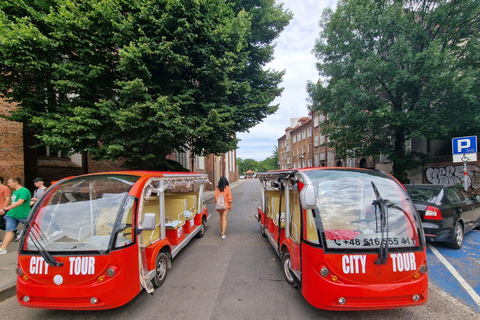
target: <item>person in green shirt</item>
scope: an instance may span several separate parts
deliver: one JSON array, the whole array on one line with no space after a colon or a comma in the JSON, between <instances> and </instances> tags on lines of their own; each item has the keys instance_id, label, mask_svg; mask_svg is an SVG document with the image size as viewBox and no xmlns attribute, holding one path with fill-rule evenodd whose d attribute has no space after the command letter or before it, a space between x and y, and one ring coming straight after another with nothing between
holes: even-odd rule
<instances>
[{"instance_id":1,"label":"person in green shirt","mask_svg":"<svg viewBox=\"0 0 480 320\"><path fill-rule=\"evenodd\" d=\"M20 178L12 178L8 180L8 185L13 191L10 204L0 210L0 215L5 215L6 229L5 228L6 233L2 244L0 248L0 254L6 254L9 243L14 239L15 235L14 231L15 231L19 223L25 224L30 211L30 207L31 195L28 189L22 186Z\"/></svg>"}]
</instances>

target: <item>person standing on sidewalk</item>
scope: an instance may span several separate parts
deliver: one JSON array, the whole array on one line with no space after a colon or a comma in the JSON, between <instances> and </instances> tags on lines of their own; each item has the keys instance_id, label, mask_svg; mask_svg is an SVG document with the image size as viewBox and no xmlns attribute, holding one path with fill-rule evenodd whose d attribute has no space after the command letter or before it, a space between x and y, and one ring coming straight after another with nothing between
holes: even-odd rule
<instances>
[{"instance_id":1,"label":"person standing on sidewalk","mask_svg":"<svg viewBox=\"0 0 480 320\"><path fill-rule=\"evenodd\" d=\"M33 194L33 196L30 202L30 206L33 206L35 203L45 191L47 188L44 184L44 179L40 177L35 178L33 181L36 188L36 189Z\"/></svg>"},{"instance_id":2,"label":"person standing on sidewalk","mask_svg":"<svg viewBox=\"0 0 480 320\"><path fill-rule=\"evenodd\" d=\"M9 187L3 184L5 178L1 177L0 178L0 208L5 208L3 207L10 205L11 191ZM5 220L3 215L0 215L0 228L1 230L5 230L6 226L5 225ZM0 246L2 243L2 241L0 237Z\"/></svg>"},{"instance_id":3,"label":"person standing on sidewalk","mask_svg":"<svg viewBox=\"0 0 480 320\"><path fill-rule=\"evenodd\" d=\"M4 237L3 242L0 248L0 254L6 254L8 246L15 236L14 232L20 222L25 224L30 211L30 206L31 196L29 190L21 185L21 180L18 178L10 178L8 181L8 186L14 190L11 197L11 204L2 208L0 211L0 215L5 215L6 227L6 233Z\"/></svg>"},{"instance_id":4,"label":"person standing on sidewalk","mask_svg":"<svg viewBox=\"0 0 480 320\"><path fill-rule=\"evenodd\" d=\"M219 212L220 218L220 225L221 229L222 239L226 239L226 232L228 212L232 210L232 196L228 181L225 177L221 177L219 181L218 185L215 190L215 210Z\"/></svg>"}]
</instances>

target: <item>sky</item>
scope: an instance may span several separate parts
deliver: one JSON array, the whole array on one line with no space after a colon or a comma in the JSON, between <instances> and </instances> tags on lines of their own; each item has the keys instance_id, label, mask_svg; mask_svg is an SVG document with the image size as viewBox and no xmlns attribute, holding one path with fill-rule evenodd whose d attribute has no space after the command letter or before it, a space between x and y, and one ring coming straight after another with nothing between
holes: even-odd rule
<instances>
[{"instance_id":1,"label":"sky","mask_svg":"<svg viewBox=\"0 0 480 320\"><path fill-rule=\"evenodd\" d=\"M277 0L277 3L284 3L284 8L293 12L294 17L276 40L275 59L265 67L278 71L286 70L281 86L284 90L281 96L275 99L272 104L279 104L279 108L275 114L269 116L261 123L249 130L249 133L241 133L237 135L240 140L237 151L237 158L250 159L261 161L271 156L278 143L278 139L285 133L285 129L290 126L290 118L300 118L308 115L306 85L308 80L316 82L319 77L315 65L317 61L312 51L320 30L318 24L325 7L335 8L337 0Z\"/></svg>"}]
</instances>

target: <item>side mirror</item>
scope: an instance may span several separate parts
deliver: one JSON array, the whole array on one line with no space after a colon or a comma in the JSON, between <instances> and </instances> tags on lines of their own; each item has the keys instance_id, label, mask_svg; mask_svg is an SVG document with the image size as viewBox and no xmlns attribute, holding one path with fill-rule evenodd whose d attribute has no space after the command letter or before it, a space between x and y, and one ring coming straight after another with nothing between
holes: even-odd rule
<instances>
[{"instance_id":1,"label":"side mirror","mask_svg":"<svg viewBox=\"0 0 480 320\"><path fill-rule=\"evenodd\" d=\"M300 201L303 209L314 209L316 205L316 199L314 186L306 184L302 189L300 193Z\"/></svg>"},{"instance_id":2,"label":"side mirror","mask_svg":"<svg viewBox=\"0 0 480 320\"><path fill-rule=\"evenodd\" d=\"M146 213L144 216L144 217L143 221L141 225L137 227L136 233L138 234L145 230L149 231L153 231L155 229L156 223L156 215L152 213Z\"/></svg>"}]
</instances>

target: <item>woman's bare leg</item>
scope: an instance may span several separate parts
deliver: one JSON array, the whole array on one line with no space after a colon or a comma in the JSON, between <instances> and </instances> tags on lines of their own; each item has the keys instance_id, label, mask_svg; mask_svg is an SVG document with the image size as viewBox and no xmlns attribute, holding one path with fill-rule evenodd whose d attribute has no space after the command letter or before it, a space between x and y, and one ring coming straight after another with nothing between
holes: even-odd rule
<instances>
[{"instance_id":1,"label":"woman's bare leg","mask_svg":"<svg viewBox=\"0 0 480 320\"><path fill-rule=\"evenodd\" d=\"M220 225L222 233L222 235L225 235L227 225L227 221L228 211L224 211L220 213Z\"/></svg>"}]
</instances>

